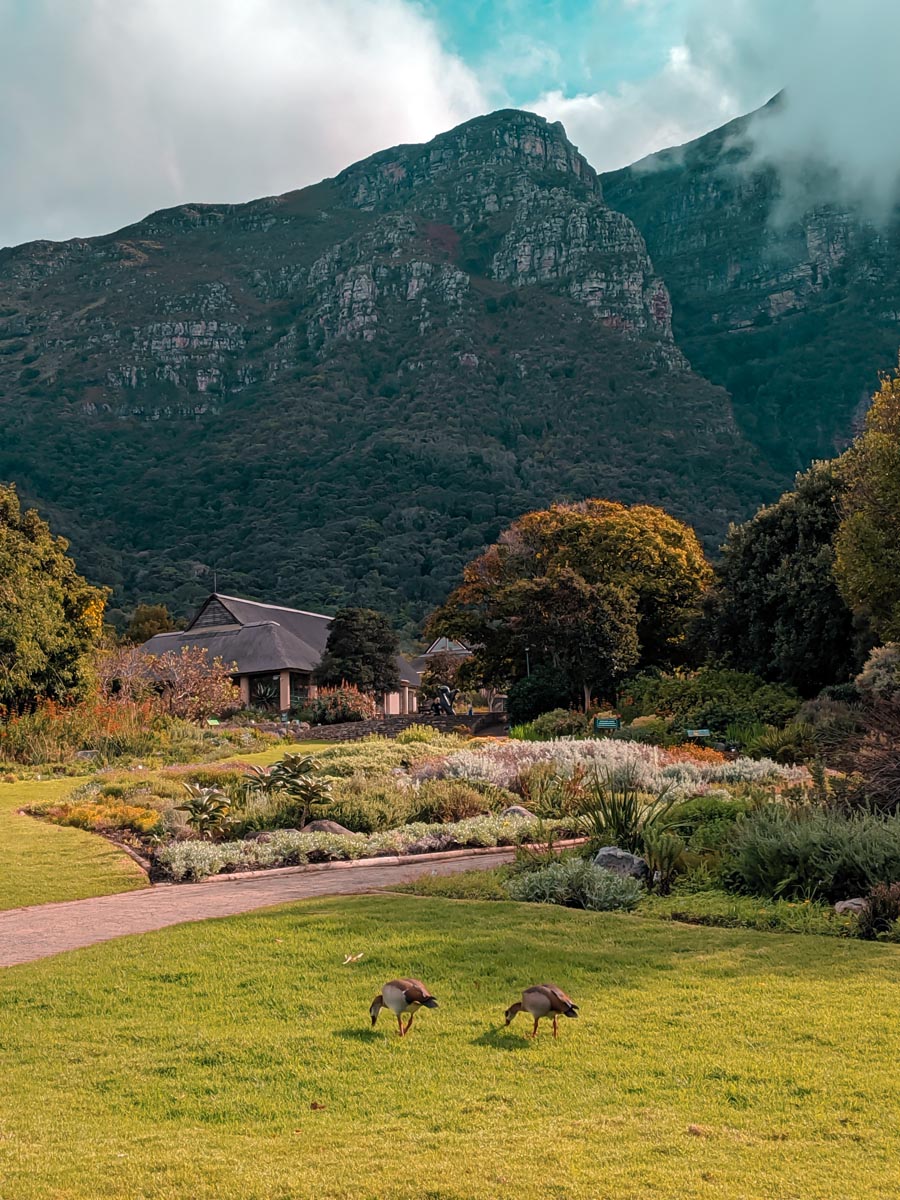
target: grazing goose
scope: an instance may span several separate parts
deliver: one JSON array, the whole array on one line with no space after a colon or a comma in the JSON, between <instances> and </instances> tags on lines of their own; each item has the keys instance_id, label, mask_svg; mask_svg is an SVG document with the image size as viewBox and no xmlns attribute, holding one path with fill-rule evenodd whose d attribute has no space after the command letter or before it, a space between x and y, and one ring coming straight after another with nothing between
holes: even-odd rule
<instances>
[{"instance_id":1,"label":"grazing goose","mask_svg":"<svg viewBox=\"0 0 900 1200\"><path fill-rule=\"evenodd\" d=\"M381 1008L385 1007L391 1010L397 1017L400 1036L404 1036L411 1027L415 1013L420 1007L434 1008L438 1007L438 1003L421 981L410 979L396 979L385 984L381 992L373 1001L369 1010L374 1027ZM408 1012L410 1014L405 1028L401 1019L401 1014Z\"/></svg>"},{"instance_id":2,"label":"grazing goose","mask_svg":"<svg viewBox=\"0 0 900 1200\"><path fill-rule=\"evenodd\" d=\"M505 1015L507 1027L519 1011L525 1011L535 1019L531 1038L537 1037L539 1019L552 1015L554 1039L558 1036L557 1023L559 1015L576 1019L578 1015L578 1007L559 987L549 984L531 986L523 991L521 1001L514 1004L507 1009Z\"/></svg>"}]
</instances>

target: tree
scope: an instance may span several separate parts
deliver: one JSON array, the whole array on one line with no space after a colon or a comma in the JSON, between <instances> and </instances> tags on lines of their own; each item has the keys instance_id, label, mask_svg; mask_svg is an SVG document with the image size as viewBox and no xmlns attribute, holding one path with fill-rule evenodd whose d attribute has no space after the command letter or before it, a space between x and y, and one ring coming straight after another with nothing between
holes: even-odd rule
<instances>
[{"instance_id":1,"label":"tree","mask_svg":"<svg viewBox=\"0 0 900 1200\"><path fill-rule=\"evenodd\" d=\"M610 693L618 679L637 664L669 666L683 661L688 653L687 633L712 574L694 531L660 509L641 505L631 507L605 500L591 500L527 514L514 522L498 541L465 568L463 582L429 621L430 632L458 638L471 647L486 683L521 678L525 664L556 667L588 697L594 686Z\"/></svg>"},{"instance_id":2,"label":"tree","mask_svg":"<svg viewBox=\"0 0 900 1200\"><path fill-rule=\"evenodd\" d=\"M845 486L841 521L835 542L837 582L848 605L866 613L877 636L884 641L900 639L900 538L896 535L900 516L900 370L889 376L885 376L868 412L865 429L842 459L842 474Z\"/></svg>"},{"instance_id":3,"label":"tree","mask_svg":"<svg viewBox=\"0 0 900 1200\"><path fill-rule=\"evenodd\" d=\"M352 684L364 691L379 694L396 690L400 683L400 676L398 667L399 643L397 636L386 617L372 609L350 607L340 610L331 621L326 649L316 675L318 682L328 685Z\"/></svg>"},{"instance_id":4,"label":"tree","mask_svg":"<svg viewBox=\"0 0 900 1200\"><path fill-rule=\"evenodd\" d=\"M209 660L207 649L197 646L183 646L179 652L171 651L158 656L144 655L147 671L161 689L162 700L169 713L184 720L195 721L237 710L241 705L240 692L233 682L234 665L226 665L219 657Z\"/></svg>"},{"instance_id":5,"label":"tree","mask_svg":"<svg viewBox=\"0 0 900 1200\"><path fill-rule=\"evenodd\" d=\"M446 651L441 651L430 656L422 673L420 683L420 696L426 700L434 699L442 685L452 689L459 686L458 682L461 668L467 660L464 656Z\"/></svg>"},{"instance_id":6,"label":"tree","mask_svg":"<svg viewBox=\"0 0 900 1200\"><path fill-rule=\"evenodd\" d=\"M23 511L14 487L0 485L0 705L18 711L30 709L43 697L67 702L84 696L90 681L90 651L100 638L107 591L91 586L77 573L74 562L65 554L69 543L55 535L34 510Z\"/></svg>"},{"instance_id":7,"label":"tree","mask_svg":"<svg viewBox=\"0 0 900 1200\"><path fill-rule=\"evenodd\" d=\"M175 629L175 623L169 609L163 604L139 604L135 609L123 634L122 641L139 645L147 641L158 633L169 632Z\"/></svg>"},{"instance_id":8,"label":"tree","mask_svg":"<svg viewBox=\"0 0 900 1200\"><path fill-rule=\"evenodd\" d=\"M707 644L717 660L736 669L794 686L804 695L814 695L824 686L848 679L857 665L857 638L852 613L839 592L834 573L833 540L838 529L843 485L835 462L820 462L796 478L795 488L742 524L731 528L716 570L716 586L710 597L705 625Z\"/></svg>"}]
</instances>

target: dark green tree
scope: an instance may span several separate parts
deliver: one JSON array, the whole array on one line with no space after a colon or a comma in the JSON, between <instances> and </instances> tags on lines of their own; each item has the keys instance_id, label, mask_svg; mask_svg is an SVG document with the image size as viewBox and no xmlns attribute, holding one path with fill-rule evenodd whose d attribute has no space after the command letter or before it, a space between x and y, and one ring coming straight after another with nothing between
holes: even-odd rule
<instances>
[{"instance_id":1,"label":"dark green tree","mask_svg":"<svg viewBox=\"0 0 900 1200\"><path fill-rule=\"evenodd\" d=\"M90 683L90 652L101 636L106 591L91 586L77 574L74 562L65 554L69 543L55 535L34 510L23 511L14 487L0 485L0 706L17 711L28 709L44 698L67 701L83 696Z\"/></svg>"},{"instance_id":2,"label":"dark green tree","mask_svg":"<svg viewBox=\"0 0 900 1200\"><path fill-rule=\"evenodd\" d=\"M400 677L398 665L399 643L397 635L386 617L374 610L363 608L344 608L337 613L330 624L326 650L316 676L319 683L335 686L345 683L352 684L364 691L377 694L393 691L399 686Z\"/></svg>"},{"instance_id":3,"label":"dark green tree","mask_svg":"<svg viewBox=\"0 0 900 1200\"><path fill-rule=\"evenodd\" d=\"M851 612L839 592L835 577L833 541L839 525L842 487L838 465L823 461L797 477L795 489L784 494L776 503L759 510L751 520L730 530L717 571L717 583L707 607L706 640L716 660L769 680L787 683L805 695L816 694L822 687L848 679L857 667L857 637Z\"/></svg>"},{"instance_id":4,"label":"dark green tree","mask_svg":"<svg viewBox=\"0 0 900 1200\"><path fill-rule=\"evenodd\" d=\"M135 609L122 635L123 641L134 644L142 644L158 633L168 632L175 629L175 625L172 615L167 607L163 604L139 604Z\"/></svg>"}]
</instances>

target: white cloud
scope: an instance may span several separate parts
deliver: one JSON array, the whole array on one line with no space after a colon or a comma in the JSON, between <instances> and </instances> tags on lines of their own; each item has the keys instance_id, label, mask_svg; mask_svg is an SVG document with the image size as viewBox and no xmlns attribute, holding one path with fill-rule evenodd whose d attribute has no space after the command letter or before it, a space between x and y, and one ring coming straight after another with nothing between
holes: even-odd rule
<instances>
[{"instance_id":1,"label":"white cloud","mask_svg":"<svg viewBox=\"0 0 900 1200\"><path fill-rule=\"evenodd\" d=\"M639 84L624 84L616 91L566 97L559 91L549 91L527 106L552 120L562 121L570 138L598 170L616 169L666 146L679 145L730 119L741 111L741 100L711 71L695 62L686 45L672 47L666 65L660 73Z\"/></svg>"},{"instance_id":2,"label":"white cloud","mask_svg":"<svg viewBox=\"0 0 900 1200\"><path fill-rule=\"evenodd\" d=\"M762 0L688 0L681 36L662 71L639 83L623 85L617 91L567 97L556 91L540 95L531 106L552 119L562 120L573 140L599 170L621 166L665 146L680 144L758 106L784 87L787 99L777 116L756 121L752 129L756 160L777 165L782 178L786 210L813 199L865 204L873 217L884 217L900 193L900 143L896 133L900 102L900 73L896 66L896 49L900 42L900 4L890 0ZM811 182L808 168L812 160L826 168Z\"/></svg>"},{"instance_id":3,"label":"white cloud","mask_svg":"<svg viewBox=\"0 0 900 1200\"><path fill-rule=\"evenodd\" d=\"M0 0L0 246L38 237L57 238L106 232L158 208L188 201L237 201L296 188L336 172L355 160L397 142L423 140L487 108L479 83L463 63L443 49L433 24L412 0L26 0Z\"/></svg>"}]
</instances>

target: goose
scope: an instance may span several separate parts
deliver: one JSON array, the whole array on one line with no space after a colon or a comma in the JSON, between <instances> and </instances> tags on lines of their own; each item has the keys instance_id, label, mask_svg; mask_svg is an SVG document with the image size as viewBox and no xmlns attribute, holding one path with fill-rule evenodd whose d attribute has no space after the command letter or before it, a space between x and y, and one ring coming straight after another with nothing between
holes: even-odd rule
<instances>
[{"instance_id":1,"label":"goose","mask_svg":"<svg viewBox=\"0 0 900 1200\"><path fill-rule=\"evenodd\" d=\"M537 1037L539 1019L552 1015L554 1038L558 1037L557 1023L559 1015L576 1019L578 1015L578 1007L561 989L551 984L540 984L527 988L523 991L521 1001L515 1003L506 1010L505 1021L507 1027L520 1011L525 1011L535 1019L531 1038Z\"/></svg>"},{"instance_id":2,"label":"goose","mask_svg":"<svg viewBox=\"0 0 900 1200\"><path fill-rule=\"evenodd\" d=\"M392 980L384 985L381 992L373 1001L369 1009L373 1027L375 1025L382 1006L389 1009L397 1016L400 1037L404 1036L409 1031L416 1011L421 1007L434 1008L438 1007L438 1003L421 981L407 978ZM405 1028L400 1015L407 1012L410 1014Z\"/></svg>"}]
</instances>

